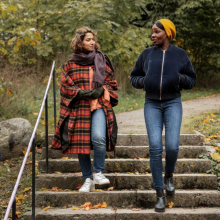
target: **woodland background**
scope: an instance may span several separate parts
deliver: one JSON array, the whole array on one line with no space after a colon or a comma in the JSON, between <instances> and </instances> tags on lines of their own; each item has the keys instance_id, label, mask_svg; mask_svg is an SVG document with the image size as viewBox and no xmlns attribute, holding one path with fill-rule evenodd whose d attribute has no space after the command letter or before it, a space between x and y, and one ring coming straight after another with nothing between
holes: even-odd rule
<instances>
[{"instance_id":1,"label":"woodland background","mask_svg":"<svg viewBox=\"0 0 220 220\"><path fill-rule=\"evenodd\" d=\"M33 112L38 111L51 67L52 61L56 60L57 83L59 85L61 67L71 55L70 42L76 29L83 26L88 26L97 31L101 50L108 55L113 62L116 72L116 76L119 86L120 96L133 102L134 107L122 110L132 110L140 107L137 96L143 101L144 93L131 88L129 81L129 74L142 50L147 47L152 46L151 37L151 28L154 22L161 18L167 18L173 21L177 30L177 36L172 43L186 50L191 60L198 77L196 91L206 91L207 88L218 89L220 81L220 0L214 0L92 0L1 0L0 7L0 121L13 117L25 117L29 119L29 114L33 116ZM57 98L59 103L59 88L57 84ZM49 108L53 103L49 101Z\"/></svg>"}]
</instances>

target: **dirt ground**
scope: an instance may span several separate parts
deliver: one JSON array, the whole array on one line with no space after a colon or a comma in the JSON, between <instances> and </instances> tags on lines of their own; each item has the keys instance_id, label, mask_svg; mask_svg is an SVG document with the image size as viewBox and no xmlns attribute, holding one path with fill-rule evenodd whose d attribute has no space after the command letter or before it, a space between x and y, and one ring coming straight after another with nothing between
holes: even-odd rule
<instances>
[{"instance_id":1,"label":"dirt ground","mask_svg":"<svg viewBox=\"0 0 220 220\"><path fill-rule=\"evenodd\" d=\"M140 109L138 110L116 114L117 121L119 130L118 134L127 133L136 133L146 134L146 130L144 118L144 109ZM182 102L183 108L183 120L187 117L192 117L196 115L202 114L204 112L216 109L220 109L220 95L216 96L192 100L184 101Z\"/></svg>"}]
</instances>

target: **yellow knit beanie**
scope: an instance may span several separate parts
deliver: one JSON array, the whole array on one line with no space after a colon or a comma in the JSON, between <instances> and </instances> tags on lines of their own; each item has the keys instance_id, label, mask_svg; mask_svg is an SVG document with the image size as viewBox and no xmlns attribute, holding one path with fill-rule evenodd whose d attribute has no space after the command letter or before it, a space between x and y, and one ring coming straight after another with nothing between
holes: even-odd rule
<instances>
[{"instance_id":1,"label":"yellow knit beanie","mask_svg":"<svg viewBox=\"0 0 220 220\"><path fill-rule=\"evenodd\" d=\"M172 21L171 21L168 19L161 19L156 22L160 22L163 26L167 35L169 39L169 40L173 40L175 38L176 34L176 30L175 26Z\"/></svg>"}]
</instances>

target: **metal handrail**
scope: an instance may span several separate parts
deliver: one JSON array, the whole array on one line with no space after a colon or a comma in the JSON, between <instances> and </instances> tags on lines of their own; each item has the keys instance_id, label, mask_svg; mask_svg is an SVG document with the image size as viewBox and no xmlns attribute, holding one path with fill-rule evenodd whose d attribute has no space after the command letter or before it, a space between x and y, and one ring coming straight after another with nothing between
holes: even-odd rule
<instances>
[{"instance_id":1,"label":"metal handrail","mask_svg":"<svg viewBox=\"0 0 220 220\"><path fill-rule=\"evenodd\" d=\"M47 131L48 131L47 108L47 97L52 77L53 75L53 81L55 82L55 65L55 61L53 61L52 67L48 82L44 96L40 110L38 116L29 144L26 152L24 158L17 180L12 193L11 196L4 218L4 220L8 220L8 218L13 204L14 213L13 211L12 215L12 219L16 218L15 212L16 204L16 194L20 181L29 153L31 149L31 147L33 147L32 154L32 219L35 219L35 143L35 135L43 110L45 104L45 111L46 119L45 126L46 130ZM48 165L48 132L47 132L46 132L46 137L45 136L46 142L46 160L47 160L46 164ZM56 110L55 93L55 83L54 83L53 82L54 89L53 87L54 93L54 106L55 110L54 111ZM56 118L54 118L54 122L56 126ZM56 117L56 113L54 116ZM47 170L48 172L48 168L47 166Z\"/></svg>"}]
</instances>

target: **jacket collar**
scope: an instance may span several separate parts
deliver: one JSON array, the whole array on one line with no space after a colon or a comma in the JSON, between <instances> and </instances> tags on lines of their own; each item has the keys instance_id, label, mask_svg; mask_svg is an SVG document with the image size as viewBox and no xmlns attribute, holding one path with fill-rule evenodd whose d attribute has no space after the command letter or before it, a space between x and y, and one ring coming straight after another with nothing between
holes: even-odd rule
<instances>
[{"instance_id":1,"label":"jacket collar","mask_svg":"<svg viewBox=\"0 0 220 220\"><path fill-rule=\"evenodd\" d=\"M171 49L173 46L170 42L169 45L166 51L167 53L170 49L171 51ZM158 51L162 51L162 48L159 46L155 46Z\"/></svg>"}]
</instances>

